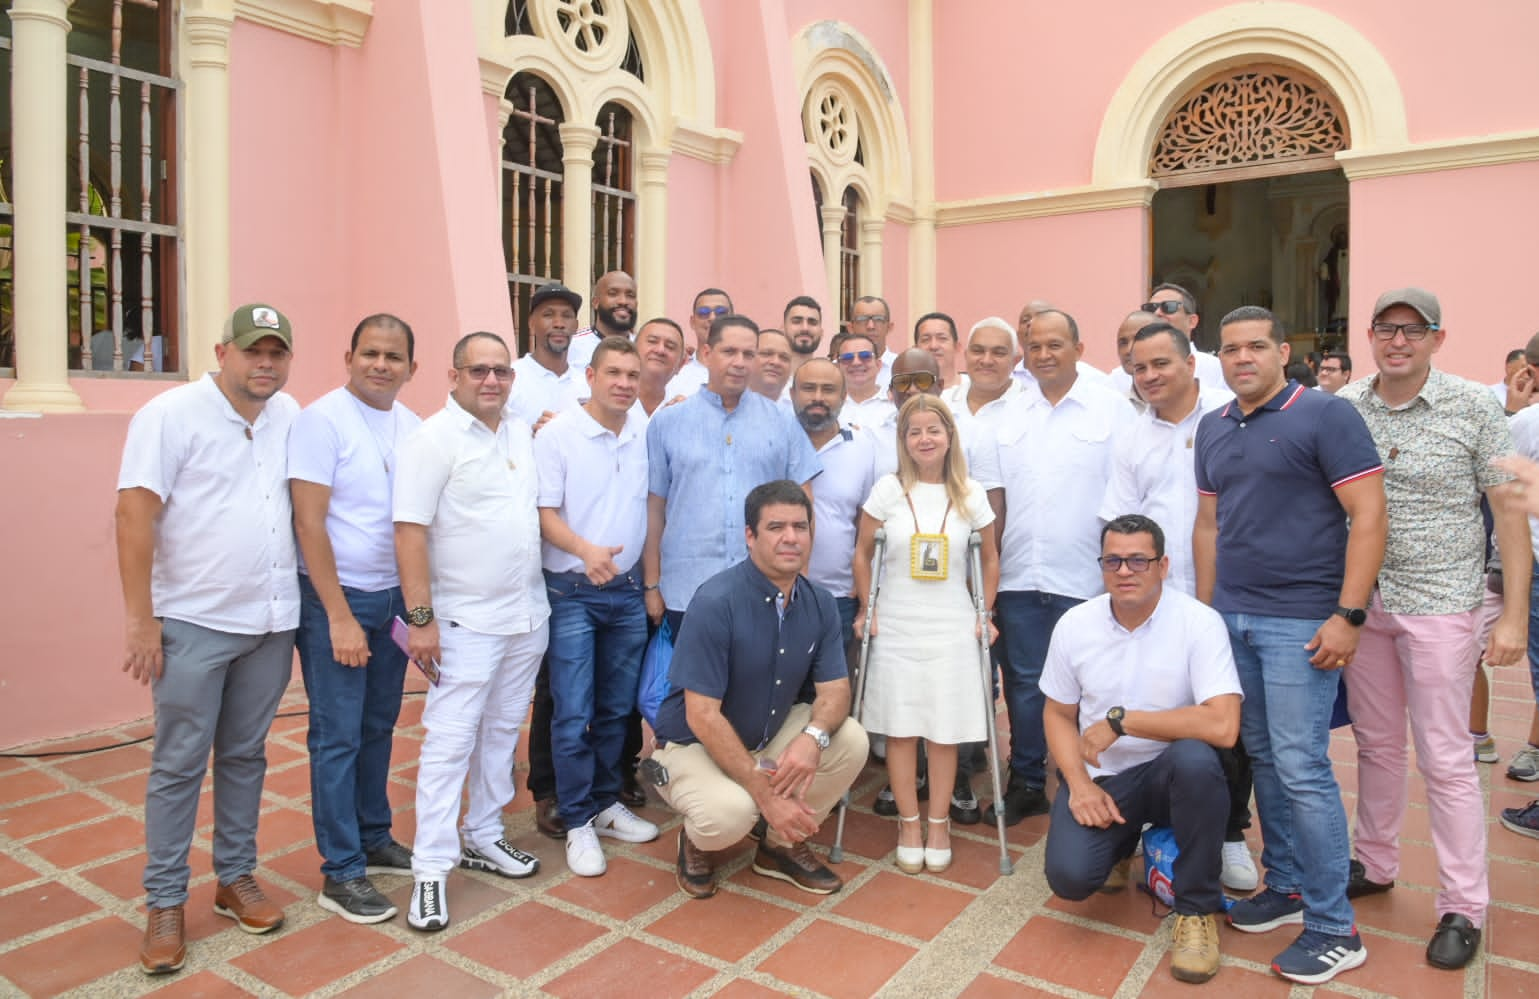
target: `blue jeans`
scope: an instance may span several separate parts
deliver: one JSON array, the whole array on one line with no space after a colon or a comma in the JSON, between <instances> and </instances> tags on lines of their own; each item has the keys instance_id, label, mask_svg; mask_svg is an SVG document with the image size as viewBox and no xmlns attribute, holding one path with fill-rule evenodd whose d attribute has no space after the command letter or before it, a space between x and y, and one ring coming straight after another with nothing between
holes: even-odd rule
<instances>
[{"instance_id":1,"label":"blue jeans","mask_svg":"<svg viewBox=\"0 0 1539 999\"><path fill-rule=\"evenodd\" d=\"M551 610L550 644L547 651L552 702L551 742L560 814L568 829L581 826L618 800L622 784L622 757L628 719L635 707L642 659L647 640L647 617L639 573L623 574L601 587L592 585L583 572L544 573Z\"/></svg>"},{"instance_id":2,"label":"blue jeans","mask_svg":"<svg viewBox=\"0 0 1539 999\"><path fill-rule=\"evenodd\" d=\"M996 609L1001 619L1007 654L1001 665L1011 735L1010 782L1040 789L1045 786L1047 749L1042 719L1045 700L1039 684L1052 632L1058 621L1067 610L1082 603L1081 599L1039 591L1002 591L997 594Z\"/></svg>"},{"instance_id":3,"label":"blue jeans","mask_svg":"<svg viewBox=\"0 0 1539 999\"><path fill-rule=\"evenodd\" d=\"M1225 613L1225 620L1245 699L1242 708L1241 738L1250 756L1269 889L1303 896L1306 929L1338 935L1349 934L1354 923L1354 911L1346 896L1349 861L1349 833L1340 791L1329 756L1330 720L1339 681L1339 672L1314 668L1304 647L1321 625L1321 620Z\"/></svg>"},{"instance_id":4,"label":"blue jeans","mask_svg":"<svg viewBox=\"0 0 1539 999\"><path fill-rule=\"evenodd\" d=\"M1527 655L1530 670L1531 686L1537 703L1539 703L1539 562L1534 566L1531 590Z\"/></svg>"},{"instance_id":5,"label":"blue jeans","mask_svg":"<svg viewBox=\"0 0 1539 999\"><path fill-rule=\"evenodd\" d=\"M370 656L366 667L346 667L334 659L328 617L308 576L300 574L301 610L296 642L310 707L307 740L311 770L311 810L323 875L342 882L366 875L365 852L391 842L392 812L387 793L394 730L400 711L407 658L390 636L394 617L405 610L400 588L370 592L343 587L350 610L367 637Z\"/></svg>"}]
</instances>

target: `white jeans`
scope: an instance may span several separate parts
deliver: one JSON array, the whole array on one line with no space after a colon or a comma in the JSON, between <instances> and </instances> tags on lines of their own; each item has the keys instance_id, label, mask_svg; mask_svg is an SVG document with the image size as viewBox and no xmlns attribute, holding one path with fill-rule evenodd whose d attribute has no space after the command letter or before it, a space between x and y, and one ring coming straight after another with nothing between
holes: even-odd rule
<instances>
[{"instance_id":1,"label":"white jeans","mask_svg":"<svg viewBox=\"0 0 1539 999\"><path fill-rule=\"evenodd\" d=\"M413 847L413 873L416 878L441 878L458 865L462 850L454 827L467 774L469 778L469 804L463 827L466 842L482 850L503 837L502 811L516 794L512 773L519 729L528 711L538 666L548 644L548 624L519 635L488 635L442 621L440 627L441 683L429 689L422 719L426 731L420 756L416 795L416 835Z\"/></svg>"}]
</instances>

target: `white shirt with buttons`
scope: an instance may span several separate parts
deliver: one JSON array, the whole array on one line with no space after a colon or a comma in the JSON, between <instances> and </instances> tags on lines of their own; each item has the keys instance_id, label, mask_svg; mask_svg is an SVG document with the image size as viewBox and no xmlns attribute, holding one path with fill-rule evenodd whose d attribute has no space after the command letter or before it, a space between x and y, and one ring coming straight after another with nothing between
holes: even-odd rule
<instances>
[{"instance_id":1,"label":"white shirt with buttons","mask_svg":"<svg viewBox=\"0 0 1539 999\"><path fill-rule=\"evenodd\" d=\"M508 406L511 413L531 426L537 423L545 412L559 413L585 400L590 394L586 379L585 369L570 365L565 372L559 375L539 363L532 354L525 354L511 365L516 373Z\"/></svg>"}]
</instances>

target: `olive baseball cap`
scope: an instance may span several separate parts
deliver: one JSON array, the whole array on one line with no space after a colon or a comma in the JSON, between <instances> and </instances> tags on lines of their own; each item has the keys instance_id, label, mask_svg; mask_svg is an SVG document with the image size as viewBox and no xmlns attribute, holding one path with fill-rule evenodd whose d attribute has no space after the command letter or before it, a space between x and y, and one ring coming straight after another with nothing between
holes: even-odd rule
<instances>
[{"instance_id":1,"label":"olive baseball cap","mask_svg":"<svg viewBox=\"0 0 1539 999\"><path fill-rule=\"evenodd\" d=\"M289 350L293 349L292 329L290 321L274 307L259 303L252 303L237 308L226 322L221 342L234 345L238 350L246 350L264 338L274 337L280 340Z\"/></svg>"},{"instance_id":2,"label":"olive baseball cap","mask_svg":"<svg viewBox=\"0 0 1539 999\"><path fill-rule=\"evenodd\" d=\"M1441 320L1440 302L1432 292L1416 287L1407 287L1387 291L1379 297L1375 304L1372 315L1375 321L1385 311L1394 305L1404 305L1416 311L1426 323L1439 327Z\"/></svg>"}]
</instances>

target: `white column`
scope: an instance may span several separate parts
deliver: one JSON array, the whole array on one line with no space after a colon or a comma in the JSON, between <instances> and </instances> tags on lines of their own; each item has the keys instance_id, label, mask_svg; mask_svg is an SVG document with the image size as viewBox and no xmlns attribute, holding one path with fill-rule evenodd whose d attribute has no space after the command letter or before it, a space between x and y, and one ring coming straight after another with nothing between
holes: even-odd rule
<instances>
[{"instance_id":1,"label":"white column","mask_svg":"<svg viewBox=\"0 0 1539 999\"><path fill-rule=\"evenodd\" d=\"M67 165L66 123L67 97L66 43L70 0L14 0L9 11L12 34L12 148L14 224L13 251L16 381L0 404L6 409L39 412L81 411L85 407L68 382L66 193Z\"/></svg>"},{"instance_id":2,"label":"white column","mask_svg":"<svg viewBox=\"0 0 1539 999\"><path fill-rule=\"evenodd\" d=\"M909 312L916 316L936 309L936 267L937 263L934 168L934 99L933 0L909 0L909 43L910 77L909 114L914 220L909 237Z\"/></svg>"},{"instance_id":3,"label":"white column","mask_svg":"<svg viewBox=\"0 0 1539 999\"><path fill-rule=\"evenodd\" d=\"M185 177L185 264L187 301L183 364L192 380L215 367L214 345L219 342L230 308L231 183L230 178L230 38L234 20L233 0L189 0L183 12L181 37L184 52L185 114L183 161L187 166ZM279 309L288 307L282 302L272 302Z\"/></svg>"},{"instance_id":4,"label":"white column","mask_svg":"<svg viewBox=\"0 0 1539 999\"><path fill-rule=\"evenodd\" d=\"M649 317L666 314L667 212L667 180L671 152L666 149L643 149L637 159L636 188L638 195L635 266L638 295L638 323Z\"/></svg>"},{"instance_id":5,"label":"white column","mask_svg":"<svg viewBox=\"0 0 1539 999\"><path fill-rule=\"evenodd\" d=\"M829 325L830 330L837 330L838 324L850 318L839 313L842 301L842 228L845 212L841 199L842 192L838 192L833 201L826 200L829 196L825 191L825 200L821 210L823 249L830 299L825 308L825 314L835 317Z\"/></svg>"},{"instance_id":6,"label":"white column","mask_svg":"<svg viewBox=\"0 0 1539 999\"><path fill-rule=\"evenodd\" d=\"M862 295L882 296L883 292L883 236L885 225L885 219L867 217L859 221L860 267L860 289ZM902 320L893 316L901 329ZM924 314L915 311L914 315Z\"/></svg>"},{"instance_id":7,"label":"white column","mask_svg":"<svg viewBox=\"0 0 1539 999\"><path fill-rule=\"evenodd\" d=\"M596 126L572 123L559 125L559 133L563 144L562 231L562 283L584 296L585 306L591 316L592 259L593 226L592 213L592 182L593 154L601 131Z\"/></svg>"}]
</instances>

